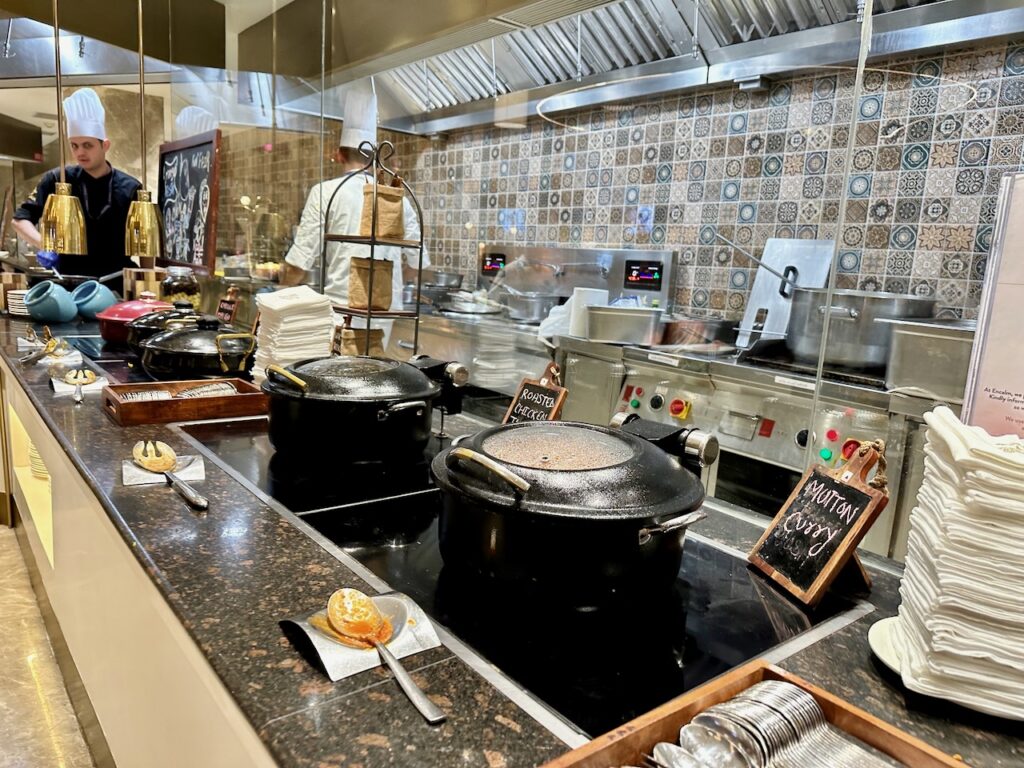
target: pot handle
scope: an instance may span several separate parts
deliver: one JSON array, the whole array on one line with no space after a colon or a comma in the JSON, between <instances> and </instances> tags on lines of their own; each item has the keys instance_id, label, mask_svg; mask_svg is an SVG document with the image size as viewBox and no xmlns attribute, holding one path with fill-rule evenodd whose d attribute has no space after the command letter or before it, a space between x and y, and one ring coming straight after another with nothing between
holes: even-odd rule
<instances>
[{"instance_id":1,"label":"pot handle","mask_svg":"<svg viewBox=\"0 0 1024 768\"><path fill-rule=\"evenodd\" d=\"M491 458L470 449L462 447L452 448L445 458L445 463L449 470L455 471L455 465L461 459L474 462L496 475L507 483L520 493L527 493L531 487L530 483Z\"/></svg>"},{"instance_id":2,"label":"pot handle","mask_svg":"<svg viewBox=\"0 0 1024 768\"><path fill-rule=\"evenodd\" d=\"M266 372L269 378L281 377L285 381L279 383L287 383L293 385L304 392L308 389L308 383L304 380L280 366L276 364L271 364L266 367Z\"/></svg>"},{"instance_id":3,"label":"pot handle","mask_svg":"<svg viewBox=\"0 0 1024 768\"><path fill-rule=\"evenodd\" d=\"M827 307L823 305L818 307L818 313L823 315L830 310L833 319L842 320L850 319L855 320L860 316L860 312L856 309L851 307Z\"/></svg>"},{"instance_id":4,"label":"pot handle","mask_svg":"<svg viewBox=\"0 0 1024 768\"><path fill-rule=\"evenodd\" d=\"M227 372L231 369L224 359L224 353L221 347L222 340L249 338L250 343L248 348L241 358L237 370L244 371L246 360L253 351L255 347L256 339L252 333L230 333L228 334L218 334L215 338L215 345L217 349L222 371Z\"/></svg>"},{"instance_id":5,"label":"pot handle","mask_svg":"<svg viewBox=\"0 0 1024 768\"><path fill-rule=\"evenodd\" d=\"M686 528L706 518L708 514L702 508L665 521L654 526L641 528L638 533L639 545L642 546L648 543L655 534L660 534Z\"/></svg>"},{"instance_id":6,"label":"pot handle","mask_svg":"<svg viewBox=\"0 0 1024 768\"><path fill-rule=\"evenodd\" d=\"M401 402L390 406L382 410L378 411L377 417L378 421L386 421L392 414L403 411L417 409L424 409L428 406L425 400L416 400L412 401Z\"/></svg>"}]
</instances>

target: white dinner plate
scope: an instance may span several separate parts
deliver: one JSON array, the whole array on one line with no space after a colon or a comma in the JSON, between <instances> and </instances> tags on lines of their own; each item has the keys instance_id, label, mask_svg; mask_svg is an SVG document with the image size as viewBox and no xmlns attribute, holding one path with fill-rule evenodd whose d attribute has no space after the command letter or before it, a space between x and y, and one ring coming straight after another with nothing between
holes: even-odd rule
<instances>
[{"instance_id":1,"label":"white dinner plate","mask_svg":"<svg viewBox=\"0 0 1024 768\"><path fill-rule=\"evenodd\" d=\"M898 652L893 642L892 636L894 631L899 631L898 625L899 617L893 616L878 621L869 628L868 637L869 646L877 658L889 669L897 674L901 672L901 660Z\"/></svg>"}]
</instances>

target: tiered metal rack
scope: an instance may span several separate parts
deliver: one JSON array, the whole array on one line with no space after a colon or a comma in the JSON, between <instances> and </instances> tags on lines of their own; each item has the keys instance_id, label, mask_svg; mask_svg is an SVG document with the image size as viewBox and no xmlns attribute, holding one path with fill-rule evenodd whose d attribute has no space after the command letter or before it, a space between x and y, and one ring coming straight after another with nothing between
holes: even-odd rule
<instances>
[{"instance_id":1,"label":"tiered metal rack","mask_svg":"<svg viewBox=\"0 0 1024 768\"><path fill-rule=\"evenodd\" d=\"M414 322L413 354L417 354L418 346L420 307L420 292L422 285L423 255L423 216L418 200L407 183L385 163L396 153L394 146L389 140L376 145L365 140L358 148L361 155L366 158L366 163L360 168L352 171L344 177L331 195L324 214L325 230L330 220L330 210L340 189L354 178L365 178L368 173L372 178L373 191L372 200L371 232L369 236L331 233L324 231L320 265L320 293L325 291L327 268L327 252L329 243L348 243L368 246L371 263L367 293L372 298L375 273L371 262L376 258L376 246L418 249L415 310L373 310L371 300L366 310L335 305L334 310L346 318L345 324L348 328L353 317L365 318L367 327L364 354L369 354L371 339L369 331L373 319L413 318ZM381 238L377 237L378 213L378 185L381 172L392 178L399 178L406 197L411 202L419 224L420 237L416 240ZM403 261L399 259L394 268L401 270Z\"/></svg>"}]
</instances>

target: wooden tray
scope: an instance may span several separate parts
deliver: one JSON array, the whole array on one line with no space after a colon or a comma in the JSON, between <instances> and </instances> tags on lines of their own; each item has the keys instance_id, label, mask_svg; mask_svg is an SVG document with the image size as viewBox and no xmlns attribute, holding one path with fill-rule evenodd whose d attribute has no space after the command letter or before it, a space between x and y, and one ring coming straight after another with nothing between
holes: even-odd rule
<instances>
[{"instance_id":1,"label":"wooden tray","mask_svg":"<svg viewBox=\"0 0 1024 768\"><path fill-rule=\"evenodd\" d=\"M814 696L830 724L912 768L964 768L965 764L797 676L756 659L701 686L546 764L543 768L616 768L629 765L643 765L642 754L651 754L655 744L661 742L677 743L680 728L709 706L727 700L761 680L783 680L803 688Z\"/></svg>"},{"instance_id":2,"label":"wooden tray","mask_svg":"<svg viewBox=\"0 0 1024 768\"><path fill-rule=\"evenodd\" d=\"M105 413L121 426L230 418L260 415L267 413L268 397L257 387L247 381L236 379L212 379L185 381L152 382L132 384L118 384L105 386L102 393L102 406ZM235 387L238 394L174 399L176 393L189 388L223 380ZM132 401L122 398L123 393L163 390L171 393L173 399Z\"/></svg>"}]
</instances>

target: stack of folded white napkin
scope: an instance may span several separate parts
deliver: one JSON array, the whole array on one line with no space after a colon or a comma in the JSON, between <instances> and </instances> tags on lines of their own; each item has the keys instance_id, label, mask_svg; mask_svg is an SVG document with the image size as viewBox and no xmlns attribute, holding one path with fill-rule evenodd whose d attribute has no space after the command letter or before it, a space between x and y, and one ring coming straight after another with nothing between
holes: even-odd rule
<instances>
[{"instance_id":1,"label":"stack of folded white napkin","mask_svg":"<svg viewBox=\"0 0 1024 768\"><path fill-rule=\"evenodd\" d=\"M901 675L908 688L929 695L942 697L990 714L1024 720L1024 482L1024 442L1014 436L993 437L980 428L963 425L948 408L940 407L925 416L929 428L925 454L925 475L911 519L906 568L901 587L902 603L892 641L901 658Z\"/></svg>"},{"instance_id":2,"label":"stack of folded white napkin","mask_svg":"<svg viewBox=\"0 0 1024 768\"><path fill-rule=\"evenodd\" d=\"M323 357L330 355L334 327L331 303L327 297L304 285L283 289L272 293L258 294L256 299L260 314L257 336L257 348L253 371L254 380L259 384L265 377L266 367L271 364L285 366L303 359Z\"/></svg>"}]
</instances>

